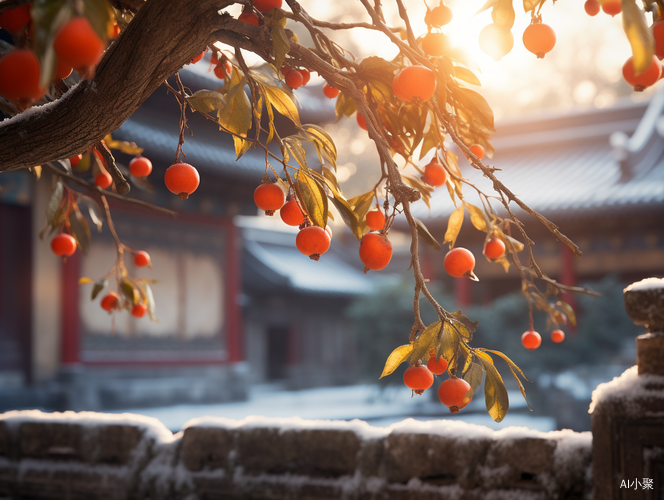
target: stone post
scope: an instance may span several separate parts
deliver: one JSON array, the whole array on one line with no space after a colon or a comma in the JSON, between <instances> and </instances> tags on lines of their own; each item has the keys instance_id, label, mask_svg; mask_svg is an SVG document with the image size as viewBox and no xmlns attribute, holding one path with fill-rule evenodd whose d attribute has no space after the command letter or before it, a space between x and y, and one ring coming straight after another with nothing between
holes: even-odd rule
<instances>
[{"instance_id":1,"label":"stone post","mask_svg":"<svg viewBox=\"0 0 664 500\"><path fill-rule=\"evenodd\" d=\"M624 290L625 305L627 313L637 325L644 325L649 332L637 337L637 365L607 384L600 384L594 392L590 409L593 440L593 499L598 500L658 500L664 498L664 279L649 278L633 284Z\"/></svg>"}]
</instances>

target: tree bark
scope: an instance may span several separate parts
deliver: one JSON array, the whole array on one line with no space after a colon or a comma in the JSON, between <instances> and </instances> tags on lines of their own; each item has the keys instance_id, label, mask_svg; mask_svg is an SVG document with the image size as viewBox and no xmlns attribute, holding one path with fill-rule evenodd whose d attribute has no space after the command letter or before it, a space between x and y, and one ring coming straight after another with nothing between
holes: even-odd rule
<instances>
[{"instance_id":1,"label":"tree bark","mask_svg":"<svg viewBox=\"0 0 664 500\"><path fill-rule=\"evenodd\" d=\"M94 78L82 81L53 103L35 107L10 119L0 122L0 171L13 170L42 164L54 160L68 158L88 149L119 127L164 80L201 52L209 42L209 37L219 26L218 10L229 3L222 0L148 0L140 9L130 24L110 46L97 67Z\"/></svg>"}]
</instances>

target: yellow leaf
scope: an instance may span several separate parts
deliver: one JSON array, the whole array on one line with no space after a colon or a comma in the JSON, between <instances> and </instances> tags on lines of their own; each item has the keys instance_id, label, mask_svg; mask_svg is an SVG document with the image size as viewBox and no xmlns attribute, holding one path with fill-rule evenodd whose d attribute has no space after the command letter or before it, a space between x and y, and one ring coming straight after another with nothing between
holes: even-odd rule
<instances>
[{"instance_id":1,"label":"yellow leaf","mask_svg":"<svg viewBox=\"0 0 664 500\"><path fill-rule=\"evenodd\" d=\"M246 153L250 149L252 142L248 140L241 138L242 137L233 136L236 156L238 159Z\"/></svg>"},{"instance_id":2,"label":"yellow leaf","mask_svg":"<svg viewBox=\"0 0 664 500\"><path fill-rule=\"evenodd\" d=\"M194 110L205 113L212 111L216 111L225 106L225 97L220 93L216 91L202 89L196 92L192 96L187 97L187 101Z\"/></svg>"},{"instance_id":3,"label":"yellow leaf","mask_svg":"<svg viewBox=\"0 0 664 500\"><path fill-rule=\"evenodd\" d=\"M383 371L379 379L389 375L395 371L397 367L409 357L413 349L413 345L411 344L400 346L393 350L386 361Z\"/></svg>"},{"instance_id":4,"label":"yellow leaf","mask_svg":"<svg viewBox=\"0 0 664 500\"><path fill-rule=\"evenodd\" d=\"M450 215L447 228L444 239L443 244L449 243L451 249L454 245L456 240L462 226L464 215L464 208L462 204Z\"/></svg>"},{"instance_id":5,"label":"yellow leaf","mask_svg":"<svg viewBox=\"0 0 664 500\"><path fill-rule=\"evenodd\" d=\"M229 131L242 137L246 137L248 131L252 124L253 115L251 103L244 90L244 79L231 88L226 96L226 105L219 109L218 114L218 118L221 125Z\"/></svg>"},{"instance_id":6,"label":"yellow leaf","mask_svg":"<svg viewBox=\"0 0 664 500\"><path fill-rule=\"evenodd\" d=\"M81 277L80 279L79 277L78 283L79 285L84 284L90 284L95 282L95 281L89 278L85 277Z\"/></svg>"},{"instance_id":7,"label":"yellow leaf","mask_svg":"<svg viewBox=\"0 0 664 500\"><path fill-rule=\"evenodd\" d=\"M471 222L474 227L480 231L487 232L487 225L486 220L483 213L481 209L469 203L465 202L464 205L469 209Z\"/></svg>"},{"instance_id":8,"label":"yellow leaf","mask_svg":"<svg viewBox=\"0 0 664 500\"><path fill-rule=\"evenodd\" d=\"M299 127L301 125L298 112L295 105L288 94L280 88L270 85L260 85L264 91L266 106L273 106L276 111L288 118Z\"/></svg>"},{"instance_id":9,"label":"yellow leaf","mask_svg":"<svg viewBox=\"0 0 664 500\"><path fill-rule=\"evenodd\" d=\"M507 392L502 378L495 367L490 357L483 352L484 356L479 356L486 372L485 385L484 391L486 407L491 417L497 422L501 422L506 415L509 409L509 401ZM481 351L476 351L475 354L479 355Z\"/></svg>"},{"instance_id":10,"label":"yellow leaf","mask_svg":"<svg viewBox=\"0 0 664 500\"><path fill-rule=\"evenodd\" d=\"M311 222L315 225L324 229L327 225L328 211L328 201L325 194L317 182L310 176L301 169L298 173L297 179L294 185L298 198L302 202Z\"/></svg>"},{"instance_id":11,"label":"yellow leaf","mask_svg":"<svg viewBox=\"0 0 664 500\"><path fill-rule=\"evenodd\" d=\"M623 29L630 43L633 55L633 61L635 76L645 72L651 64L654 53L654 39L652 33L648 28L644 13L642 9L638 7L635 0L622 0L622 11Z\"/></svg>"}]
</instances>

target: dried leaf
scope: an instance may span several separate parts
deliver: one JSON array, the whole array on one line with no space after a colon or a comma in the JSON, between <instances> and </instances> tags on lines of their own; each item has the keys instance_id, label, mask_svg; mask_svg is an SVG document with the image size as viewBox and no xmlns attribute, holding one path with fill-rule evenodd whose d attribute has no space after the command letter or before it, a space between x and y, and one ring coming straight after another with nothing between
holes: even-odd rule
<instances>
[{"instance_id":1,"label":"dried leaf","mask_svg":"<svg viewBox=\"0 0 664 500\"><path fill-rule=\"evenodd\" d=\"M564 301L557 301L556 303L567 317L570 322L573 326L576 326L576 317L575 312L571 305Z\"/></svg>"},{"instance_id":2,"label":"dried leaf","mask_svg":"<svg viewBox=\"0 0 664 500\"><path fill-rule=\"evenodd\" d=\"M311 222L318 227L325 228L327 224L328 210L328 201L324 192L316 181L304 171L300 170L297 175L297 179L294 184L295 190L299 199L308 215Z\"/></svg>"},{"instance_id":3,"label":"dried leaf","mask_svg":"<svg viewBox=\"0 0 664 500\"><path fill-rule=\"evenodd\" d=\"M144 150L136 145L134 142L114 140L110 134L104 138L104 141L110 149L115 149L127 154L132 155L137 155L141 154Z\"/></svg>"},{"instance_id":4,"label":"dried leaf","mask_svg":"<svg viewBox=\"0 0 664 500\"><path fill-rule=\"evenodd\" d=\"M487 232L488 230L488 226L484 214L481 209L467 202L464 202L465 207L469 210L471 222L475 228L480 231Z\"/></svg>"},{"instance_id":5,"label":"dried leaf","mask_svg":"<svg viewBox=\"0 0 664 500\"><path fill-rule=\"evenodd\" d=\"M514 377L515 378L529 410L533 411L532 410L529 405L526 395L525 389L517 373L525 380L530 382L522 371L511 359L501 352L492 350L485 350L499 356L506 361Z\"/></svg>"},{"instance_id":6,"label":"dried leaf","mask_svg":"<svg viewBox=\"0 0 664 500\"><path fill-rule=\"evenodd\" d=\"M266 103L267 107L273 106L276 111L289 119L299 127L301 127L298 111L290 97L285 91L275 86L260 84Z\"/></svg>"},{"instance_id":7,"label":"dried leaf","mask_svg":"<svg viewBox=\"0 0 664 500\"><path fill-rule=\"evenodd\" d=\"M323 158L332 165L336 171L337 150L336 146L329 134L317 125L307 124L303 126L304 133L307 133L311 141L316 148L322 163Z\"/></svg>"},{"instance_id":8,"label":"dried leaf","mask_svg":"<svg viewBox=\"0 0 664 500\"><path fill-rule=\"evenodd\" d=\"M470 396L472 398L475 392L481 384L484 373L484 369L482 363L472 362L467 370L463 373L461 378L468 382L471 387L471 391ZM472 361L472 355L471 358Z\"/></svg>"},{"instance_id":9,"label":"dried leaf","mask_svg":"<svg viewBox=\"0 0 664 500\"><path fill-rule=\"evenodd\" d=\"M279 23L276 23L271 25L271 37L274 43L275 59L275 66L277 69L281 68L286 55L290 49L290 41L283 26Z\"/></svg>"},{"instance_id":10,"label":"dried leaf","mask_svg":"<svg viewBox=\"0 0 664 500\"><path fill-rule=\"evenodd\" d=\"M400 346L393 350L391 354L387 358L383 371L379 379L389 375L395 371L398 366L402 363L407 360L413 350L413 344L409 344Z\"/></svg>"},{"instance_id":11,"label":"dried leaf","mask_svg":"<svg viewBox=\"0 0 664 500\"><path fill-rule=\"evenodd\" d=\"M423 358L437 342L441 328L441 322L439 320L426 327L426 328L413 343L413 350L409 361L410 365L414 365L419 360Z\"/></svg>"},{"instance_id":12,"label":"dried leaf","mask_svg":"<svg viewBox=\"0 0 664 500\"><path fill-rule=\"evenodd\" d=\"M473 85L481 86L481 83L477 76L470 70L462 66L454 66L454 76L458 79L462 80Z\"/></svg>"},{"instance_id":13,"label":"dried leaf","mask_svg":"<svg viewBox=\"0 0 664 500\"><path fill-rule=\"evenodd\" d=\"M420 237L425 243L432 247L437 251L441 250L441 245L437 241L431 234L422 221L414 217L413 219L416 225L417 230Z\"/></svg>"},{"instance_id":14,"label":"dried leaf","mask_svg":"<svg viewBox=\"0 0 664 500\"><path fill-rule=\"evenodd\" d=\"M642 9L638 7L635 0L622 0L622 13L623 29L627 37L632 48L634 71L637 76L647 70L650 65L651 65L655 49L655 44L652 32L648 27L645 15Z\"/></svg>"},{"instance_id":15,"label":"dried leaf","mask_svg":"<svg viewBox=\"0 0 664 500\"><path fill-rule=\"evenodd\" d=\"M86 284L90 284L94 283L94 280L91 279L86 277L81 277L80 279L79 277L78 283L79 285Z\"/></svg>"},{"instance_id":16,"label":"dried leaf","mask_svg":"<svg viewBox=\"0 0 664 500\"><path fill-rule=\"evenodd\" d=\"M77 242L78 245L83 254L87 254L89 250L91 235L88 224L78 208L76 206L73 216L69 216L69 223L73 236Z\"/></svg>"},{"instance_id":17,"label":"dried leaf","mask_svg":"<svg viewBox=\"0 0 664 500\"><path fill-rule=\"evenodd\" d=\"M510 30L513 27L515 19L515 11L513 5L513 0L499 0L494 7L491 14L493 22Z\"/></svg>"},{"instance_id":18,"label":"dried leaf","mask_svg":"<svg viewBox=\"0 0 664 500\"><path fill-rule=\"evenodd\" d=\"M213 111L218 111L226 105L226 97L217 91L202 89L204 90L199 90L192 95L187 97L187 100L190 106L195 110L203 113L207 113Z\"/></svg>"},{"instance_id":19,"label":"dried leaf","mask_svg":"<svg viewBox=\"0 0 664 500\"><path fill-rule=\"evenodd\" d=\"M487 410L491 417L497 422L501 422L506 415L509 409L509 401L507 392L502 378L493 364L493 360L486 354L479 351L474 352L479 358L483 365L486 372L486 376L484 384L485 400Z\"/></svg>"},{"instance_id":20,"label":"dried leaf","mask_svg":"<svg viewBox=\"0 0 664 500\"><path fill-rule=\"evenodd\" d=\"M220 124L229 131L242 137L246 137L248 131L252 124L253 116L251 103L244 90L245 80L243 79L238 84L231 88L226 96L226 105L220 109L217 114Z\"/></svg>"},{"instance_id":21,"label":"dried leaf","mask_svg":"<svg viewBox=\"0 0 664 500\"><path fill-rule=\"evenodd\" d=\"M446 231L443 244L448 243L450 244L450 248L453 248L456 241L458 235L462 226L464 215L464 208L462 204L451 214L448 220L447 230Z\"/></svg>"}]
</instances>

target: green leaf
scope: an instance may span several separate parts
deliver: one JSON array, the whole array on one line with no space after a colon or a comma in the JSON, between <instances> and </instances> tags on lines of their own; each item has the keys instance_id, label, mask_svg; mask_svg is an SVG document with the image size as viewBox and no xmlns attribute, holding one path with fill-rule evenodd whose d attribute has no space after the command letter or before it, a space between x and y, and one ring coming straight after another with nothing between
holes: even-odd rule
<instances>
[{"instance_id":1,"label":"green leaf","mask_svg":"<svg viewBox=\"0 0 664 500\"><path fill-rule=\"evenodd\" d=\"M86 16L90 22L91 25L101 40L105 41L108 37L109 25L111 21L109 8L105 0L83 0L83 4Z\"/></svg>"},{"instance_id":2,"label":"green leaf","mask_svg":"<svg viewBox=\"0 0 664 500\"><path fill-rule=\"evenodd\" d=\"M413 219L416 225L417 230L420 237L424 242L432 247L437 251L441 250L441 245L437 241L431 234L422 221L414 217Z\"/></svg>"},{"instance_id":3,"label":"green leaf","mask_svg":"<svg viewBox=\"0 0 664 500\"><path fill-rule=\"evenodd\" d=\"M438 341L439 334L441 329L441 322L439 320L426 327L426 328L413 343L413 351L410 357L410 365L414 364L419 360L425 357L425 356L435 345Z\"/></svg>"},{"instance_id":4,"label":"green leaf","mask_svg":"<svg viewBox=\"0 0 664 500\"><path fill-rule=\"evenodd\" d=\"M62 202L64 194L64 187L61 181L58 180L53 190L47 206L46 215L46 219L47 223L52 223L59 208Z\"/></svg>"},{"instance_id":5,"label":"green leaf","mask_svg":"<svg viewBox=\"0 0 664 500\"><path fill-rule=\"evenodd\" d=\"M65 0L38 0L32 3L31 14L34 28L33 29L34 36L32 42L32 47L40 63L40 87L48 87L52 80L55 72L56 62L56 58L53 46L53 42L56 32L61 26L72 18L73 14L69 3Z\"/></svg>"},{"instance_id":6,"label":"green leaf","mask_svg":"<svg viewBox=\"0 0 664 500\"><path fill-rule=\"evenodd\" d=\"M87 254L89 250L91 235L88 224L78 208L76 206L73 216L69 216L69 224L72 232L72 236L76 239L78 245L83 254Z\"/></svg>"},{"instance_id":7,"label":"green leaf","mask_svg":"<svg viewBox=\"0 0 664 500\"><path fill-rule=\"evenodd\" d=\"M99 206L96 201L88 196L79 194L78 201L82 201L88 208L88 212L92 222L96 225L98 232L102 232L103 222L103 215Z\"/></svg>"},{"instance_id":8,"label":"green leaf","mask_svg":"<svg viewBox=\"0 0 664 500\"><path fill-rule=\"evenodd\" d=\"M277 70L281 68L286 55L290 49L290 41L285 31L284 27L280 24L272 24L271 29L271 37L274 43L275 59L275 66Z\"/></svg>"},{"instance_id":9,"label":"green leaf","mask_svg":"<svg viewBox=\"0 0 664 500\"><path fill-rule=\"evenodd\" d=\"M446 231L443 244L448 243L450 244L450 248L453 248L463 223L464 215L464 208L461 204L450 216L448 220L447 230Z\"/></svg>"},{"instance_id":10,"label":"green leaf","mask_svg":"<svg viewBox=\"0 0 664 500\"><path fill-rule=\"evenodd\" d=\"M484 387L486 407L491 417L497 422L502 422L509 409L509 401L507 391L500 375L493 364L493 361L489 355L480 351L474 351L479 358L483 365L486 372L485 385Z\"/></svg>"},{"instance_id":11,"label":"green leaf","mask_svg":"<svg viewBox=\"0 0 664 500\"><path fill-rule=\"evenodd\" d=\"M643 10L638 7L635 0L622 0L622 13L623 29L628 39L632 49L634 70L635 74L638 75L646 71L651 64L654 53L655 44L652 32L648 27L647 23Z\"/></svg>"},{"instance_id":12,"label":"green leaf","mask_svg":"<svg viewBox=\"0 0 664 500\"><path fill-rule=\"evenodd\" d=\"M465 207L469 210L471 222L475 228L480 231L487 232L488 228L484 214L481 209L467 202L464 202Z\"/></svg>"},{"instance_id":13,"label":"green leaf","mask_svg":"<svg viewBox=\"0 0 664 500\"><path fill-rule=\"evenodd\" d=\"M327 225L328 211L328 203L326 195L318 183L308 174L301 170L297 174L297 179L294 184L298 199L302 202L311 222L315 225L324 229Z\"/></svg>"},{"instance_id":14,"label":"green leaf","mask_svg":"<svg viewBox=\"0 0 664 500\"><path fill-rule=\"evenodd\" d=\"M458 79L462 80L473 85L481 86L481 83L477 76L470 70L462 66L454 66L454 76Z\"/></svg>"},{"instance_id":15,"label":"green leaf","mask_svg":"<svg viewBox=\"0 0 664 500\"><path fill-rule=\"evenodd\" d=\"M120 284L121 290L128 300L134 305L140 302L140 293L136 286L132 281L127 278L123 278Z\"/></svg>"},{"instance_id":16,"label":"green leaf","mask_svg":"<svg viewBox=\"0 0 664 500\"><path fill-rule=\"evenodd\" d=\"M91 300L95 300L95 299L108 285L108 280L100 280L95 283L92 290L91 295Z\"/></svg>"},{"instance_id":17,"label":"green leaf","mask_svg":"<svg viewBox=\"0 0 664 500\"><path fill-rule=\"evenodd\" d=\"M276 111L289 119L299 127L301 127L298 111L295 105L288 94L283 90L275 86L258 83L263 92L267 107L273 106Z\"/></svg>"},{"instance_id":18,"label":"green leaf","mask_svg":"<svg viewBox=\"0 0 664 500\"><path fill-rule=\"evenodd\" d=\"M192 95L187 97L187 100L190 106L195 110L203 113L207 113L213 111L217 111L221 109L225 106L226 102L225 96L216 91L203 89L196 92Z\"/></svg>"},{"instance_id":19,"label":"green leaf","mask_svg":"<svg viewBox=\"0 0 664 500\"><path fill-rule=\"evenodd\" d=\"M229 131L242 137L246 137L248 131L252 124L253 115L251 101L244 91L245 81L244 79L231 88L226 96L226 105L218 110L218 118L221 125Z\"/></svg>"},{"instance_id":20,"label":"green leaf","mask_svg":"<svg viewBox=\"0 0 664 500\"><path fill-rule=\"evenodd\" d=\"M413 349L413 345L411 344L400 346L393 350L387 359L381 375L379 378L380 379L393 373L400 364L407 360L411 353Z\"/></svg>"},{"instance_id":21,"label":"green leaf","mask_svg":"<svg viewBox=\"0 0 664 500\"><path fill-rule=\"evenodd\" d=\"M493 8L491 15L494 22L495 23L511 30L514 24L515 18L515 11L513 5L513 0L499 0Z\"/></svg>"}]
</instances>

